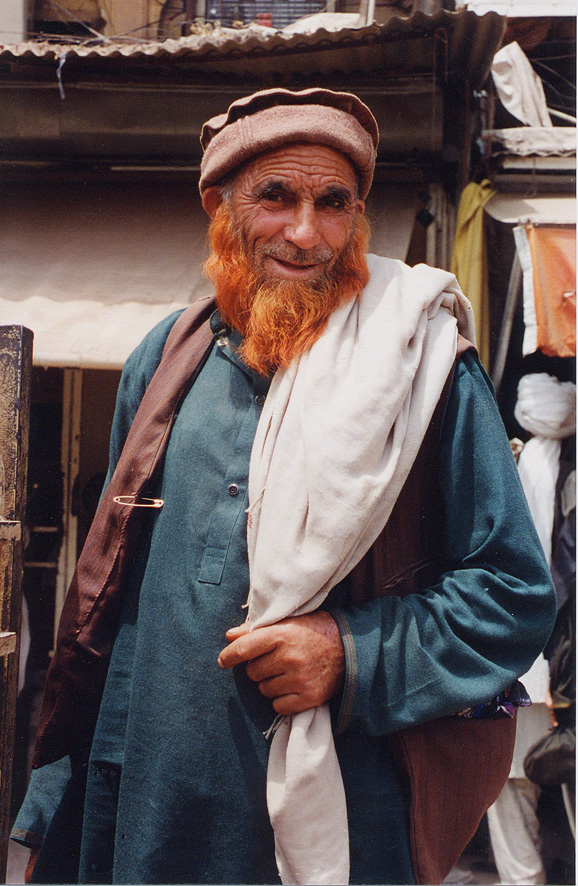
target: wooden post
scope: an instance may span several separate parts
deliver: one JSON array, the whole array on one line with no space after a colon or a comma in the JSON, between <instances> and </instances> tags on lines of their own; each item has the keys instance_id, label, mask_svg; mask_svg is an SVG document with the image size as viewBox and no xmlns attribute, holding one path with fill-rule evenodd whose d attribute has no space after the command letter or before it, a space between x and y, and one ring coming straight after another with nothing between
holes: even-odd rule
<instances>
[{"instance_id":1,"label":"wooden post","mask_svg":"<svg viewBox=\"0 0 578 886\"><path fill-rule=\"evenodd\" d=\"M10 820L10 809L15 713L17 694L21 615L21 586L23 567L23 525L25 509L30 397L30 383L32 360L32 331L20 326L0 326L0 882L5 882Z\"/></svg>"},{"instance_id":2,"label":"wooden post","mask_svg":"<svg viewBox=\"0 0 578 886\"><path fill-rule=\"evenodd\" d=\"M54 649L62 610L68 589L76 567L77 557L77 542L78 520L73 502L74 490L78 480L79 471L83 369L63 369L63 407L61 453L61 466L63 481L63 538L59 553L56 586L54 618Z\"/></svg>"}]
</instances>

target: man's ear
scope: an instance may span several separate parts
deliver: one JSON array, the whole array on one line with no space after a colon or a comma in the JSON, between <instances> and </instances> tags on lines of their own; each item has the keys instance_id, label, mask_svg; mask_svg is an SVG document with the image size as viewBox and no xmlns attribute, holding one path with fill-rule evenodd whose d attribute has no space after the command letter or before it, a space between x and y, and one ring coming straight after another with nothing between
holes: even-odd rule
<instances>
[{"instance_id":1,"label":"man's ear","mask_svg":"<svg viewBox=\"0 0 578 886\"><path fill-rule=\"evenodd\" d=\"M216 211L222 202L223 198L221 190L218 186L210 186L203 192L202 199L202 203L203 207L210 217L213 218Z\"/></svg>"}]
</instances>

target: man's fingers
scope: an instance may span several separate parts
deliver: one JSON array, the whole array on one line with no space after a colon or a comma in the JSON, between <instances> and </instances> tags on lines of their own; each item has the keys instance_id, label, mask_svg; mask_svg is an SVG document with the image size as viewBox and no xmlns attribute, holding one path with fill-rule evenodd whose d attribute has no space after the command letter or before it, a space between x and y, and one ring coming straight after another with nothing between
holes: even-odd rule
<instances>
[{"instance_id":1,"label":"man's fingers","mask_svg":"<svg viewBox=\"0 0 578 886\"><path fill-rule=\"evenodd\" d=\"M285 669L282 664L277 661L274 654L267 654L254 659L247 663L246 672L248 677L254 682L261 682L266 680L279 678L285 674Z\"/></svg>"},{"instance_id":2,"label":"man's fingers","mask_svg":"<svg viewBox=\"0 0 578 886\"><path fill-rule=\"evenodd\" d=\"M272 703L275 712L280 715L285 716L296 714L311 707L311 704L304 703L303 699L299 695L293 694L287 694L274 699Z\"/></svg>"},{"instance_id":3,"label":"man's fingers","mask_svg":"<svg viewBox=\"0 0 578 886\"><path fill-rule=\"evenodd\" d=\"M245 632L222 650L218 658L218 664L221 668L228 669L236 665L252 660L273 650L276 646L274 632L267 628Z\"/></svg>"},{"instance_id":4,"label":"man's fingers","mask_svg":"<svg viewBox=\"0 0 578 886\"><path fill-rule=\"evenodd\" d=\"M250 624L246 622L242 624L234 627L227 630L226 635L227 639L231 642L233 640L250 632Z\"/></svg>"},{"instance_id":5,"label":"man's fingers","mask_svg":"<svg viewBox=\"0 0 578 886\"><path fill-rule=\"evenodd\" d=\"M274 698L282 696L286 694L293 694L291 690L291 686L284 674L266 679L257 681L260 693L268 698Z\"/></svg>"}]
</instances>

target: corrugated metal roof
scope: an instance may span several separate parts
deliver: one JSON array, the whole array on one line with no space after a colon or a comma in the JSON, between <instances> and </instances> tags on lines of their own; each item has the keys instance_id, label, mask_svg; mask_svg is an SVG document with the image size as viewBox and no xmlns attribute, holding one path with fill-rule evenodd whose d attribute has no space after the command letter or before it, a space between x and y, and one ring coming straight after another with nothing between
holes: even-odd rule
<instances>
[{"instance_id":1,"label":"corrugated metal roof","mask_svg":"<svg viewBox=\"0 0 578 886\"><path fill-rule=\"evenodd\" d=\"M25 64L36 66L59 64L66 53L66 66L105 77L118 69L119 62L126 68L126 60L131 59L154 69L160 67L178 72L233 76L237 80L244 77L269 82L276 76L306 79L342 74L369 77L379 74L380 80L422 73L466 77L474 87L480 86L487 76L493 55L500 45L506 20L492 11L481 17L468 9L455 12L441 10L433 15L416 12L408 17L393 17L387 24L332 30L320 28L311 33L287 33L254 26L238 29L213 28L191 36L157 42L88 41L78 44L57 44L45 42L31 42L0 46L0 63L13 62L10 73L29 78Z\"/></svg>"}]
</instances>

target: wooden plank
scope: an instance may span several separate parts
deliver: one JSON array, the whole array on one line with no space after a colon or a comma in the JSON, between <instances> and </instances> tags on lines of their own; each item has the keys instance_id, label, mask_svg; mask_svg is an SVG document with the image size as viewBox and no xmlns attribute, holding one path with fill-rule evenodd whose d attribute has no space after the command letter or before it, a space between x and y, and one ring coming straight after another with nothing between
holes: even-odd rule
<instances>
[{"instance_id":1,"label":"wooden plank","mask_svg":"<svg viewBox=\"0 0 578 886\"><path fill-rule=\"evenodd\" d=\"M17 639L17 633L2 631L0 634L0 657L4 657L13 653L16 651Z\"/></svg>"},{"instance_id":2,"label":"wooden plank","mask_svg":"<svg viewBox=\"0 0 578 886\"><path fill-rule=\"evenodd\" d=\"M10 654L0 657L0 796L0 882L5 882L8 839L9 835L13 748L18 676L19 638L21 623L21 586L23 567L23 544L20 529L25 517L26 479L28 444L31 369L32 365L32 332L21 326L0 326L0 519L5 531L0 536L0 633L13 636L3 641L13 647Z\"/></svg>"},{"instance_id":3,"label":"wooden plank","mask_svg":"<svg viewBox=\"0 0 578 886\"><path fill-rule=\"evenodd\" d=\"M0 540L14 540L19 541L21 538L21 523L18 521L11 521L0 518Z\"/></svg>"}]
</instances>

